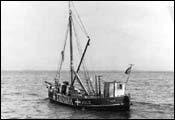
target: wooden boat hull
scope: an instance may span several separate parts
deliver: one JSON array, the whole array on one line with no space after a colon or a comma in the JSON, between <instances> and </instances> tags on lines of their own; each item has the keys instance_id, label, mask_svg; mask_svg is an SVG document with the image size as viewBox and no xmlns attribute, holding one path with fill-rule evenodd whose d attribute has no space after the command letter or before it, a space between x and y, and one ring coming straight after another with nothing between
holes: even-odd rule
<instances>
[{"instance_id":1,"label":"wooden boat hull","mask_svg":"<svg viewBox=\"0 0 175 120\"><path fill-rule=\"evenodd\" d=\"M98 97L92 98L77 98L57 93L53 94L54 93L49 93L49 97L50 101L68 106L70 106L76 108L85 109L102 110L110 110L114 111L112 110L119 111L128 111L130 108L130 100L129 96L124 96L109 98L101 98L103 97L96 98Z\"/></svg>"}]
</instances>

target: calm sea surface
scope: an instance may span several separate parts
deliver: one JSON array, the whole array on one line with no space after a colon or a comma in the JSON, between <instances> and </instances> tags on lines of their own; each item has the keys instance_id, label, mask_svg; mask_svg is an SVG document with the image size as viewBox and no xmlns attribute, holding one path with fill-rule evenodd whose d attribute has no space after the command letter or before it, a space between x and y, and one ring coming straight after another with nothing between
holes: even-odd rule
<instances>
[{"instance_id":1,"label":"calm sea surface","mask_svg":"<svg viewBox=\"0 0 175 120\"><path fill-rule=\"evenodd\" d=\"M131 95L131 100L133 104L129 112L121 112L101 111L83 110L79 110L72 108L64 106L58 104L50 103L47 97L47 90L44 81L52 81L55 76L55 72L41 71L25 72L27 71L21 72L17 72L13 71L9 72L1 72L1 118L61 118L65 118L72 119L79 118L84 119L97 118L105 118L103 119L114 118L121 119L126 118L130 119L137 118L150 118L148 119L155 118L174 118L174 72L133 72L127 85L127 90ZM111 81L116 80L125 81L127 76L122 73L124 72L110 71L96 72L98 71L89 73L94 78L95 73L96 74L105 76L102 78L106 81ZM62 72L62 79L69 80L70 76L69 76L68 72Z\"/></svg>"}]
</instances>

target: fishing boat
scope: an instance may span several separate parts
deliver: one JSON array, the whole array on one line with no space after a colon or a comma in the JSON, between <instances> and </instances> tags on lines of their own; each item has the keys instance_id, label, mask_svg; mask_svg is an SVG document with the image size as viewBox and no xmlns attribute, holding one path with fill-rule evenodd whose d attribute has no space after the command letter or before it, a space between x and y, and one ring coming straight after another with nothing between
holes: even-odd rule
<instances>
[{"instance_id":1,"label":"fishing boat","mask_svg":"<svg viewBox=\"0 0 175 120\"><path fill-rule=\"evenodd\" d=\"M88 34L78 13L73 3L69 1L68 4L68 23L65 37L64 46L62 51L60 51L60 63L55 77L52 82L45 81L46 84L48 89L48 96L50 100L50 101L69 106L76 108L92 109L99 110L129 110L130 108L131 103L130 98L130 94L125 92L126 88L126 82L117 81L117 80L112 81L108 80L103 80L103 76L101 75L95 75L95 79L93 81L92 79L89 75L85 66L85 56L86 52L91 40ZM74 62L73 57L74 59L73 48L73 43L74 39L72 38L77 38L77 34L75 30L75 22L77 22L79 26L87 38L87 42L83 51L80 50L81 55L77 69L74 69ZM68 37L69 35L70 51L70 70L69 75L70 73L70 79L61 79L61 71L62 65L64 61L65 50ZM80 76L80 71L81 66L84 66L82 67L84 71L81 71L84 75L86 79L82 79ZM127 69L125 73L130 73L130 72L132 65L131 66L131 67Z\"/></svg>"}]
</instances>

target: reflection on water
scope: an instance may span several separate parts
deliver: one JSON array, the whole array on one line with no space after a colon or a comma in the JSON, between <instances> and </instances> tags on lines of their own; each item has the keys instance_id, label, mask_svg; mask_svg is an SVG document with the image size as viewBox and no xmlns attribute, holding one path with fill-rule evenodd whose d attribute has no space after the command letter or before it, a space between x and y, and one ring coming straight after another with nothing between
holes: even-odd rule
<instances>
[{"instance_id":1,"label":"reflection on water","mask_svg":"<svg viewBox=\"0 0 175 120\"><path fill-rule=\"evenodd\" d=\"M95 118L106 119L110 118L123 119L129 119L130 117L130 111L98 111L94 110L82 109L78 109L71 107L55 103L51 102L48 105L48 106L51 110L55 110L55 115L58 112L57 109L61 109L64 113L64 119L66 115L66 114L70 115L65 118L71 119L75 119L78 118L82 119L91 118ZM61 112L60 110L59 112Z\"/></svg>"},{"instance_id":2,"label":"reflection on water","mask_svg":"<svg viewBox=\"0 0 175 120\"><path fill-rule=\"evenodd\" d=\"M51 102L50 103L48 99L48 107L51 111L55 112L54 113L57 117L58 118L76 119L87 119L85 118L91 119L89 118L106 119L112 118L119 119L129 119L130 117L130 111L100 111L84 109L77 109L72 107L66 106L59 104Z\"/></svg>"},{"instance_id":3,"label":"reflection on water","mask_svg":"<svg viewBox=\"0 0 175 120\"><path fill-rule=\"evenodd\" d=\"M45 80L52 81L54 76L55 76L55 72L2 72L1 81L1 118L8 118L13 119L20 118L53 118L58 119L58 118L62 119L66 118L71 119L81 118L82 119L88 119L92 118L97 119L107 119L112 118L116 119L151 118L174 118L174 72L138 72L132 73L131 78L127 86L127 91L131 92L131 100L133 104L130 111L126 112L122 111L123 112L117 111L103 111L87 110L83 110L77 109L59 104L51 103L47 97L47 90L44 83ZM102 74L105 80L111 81L117 79L124 80L125 78L124 74L120 72L110 71L112 72L91 72L90 74L94 76L94 74ZM63 78L69 78L68 72L62 73Z\"/></svg>"}]
</instances>

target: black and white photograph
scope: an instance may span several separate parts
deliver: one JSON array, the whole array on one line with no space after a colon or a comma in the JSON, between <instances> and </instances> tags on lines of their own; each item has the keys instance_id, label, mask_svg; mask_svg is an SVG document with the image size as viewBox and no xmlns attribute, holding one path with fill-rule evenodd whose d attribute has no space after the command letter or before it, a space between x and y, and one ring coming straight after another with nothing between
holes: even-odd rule
<instances>
[{"instance_id":1,"label":"black and white photograph","mask_svg":"<svg viewBox=\"0 0 175 120\"><path fill-rule=\"evenodd\" d=\"M174 119L174 1L1 1L1 119Z\"/></svg>"}]
</instances>

